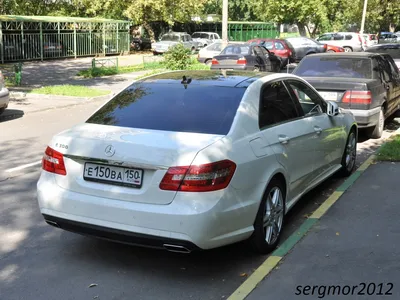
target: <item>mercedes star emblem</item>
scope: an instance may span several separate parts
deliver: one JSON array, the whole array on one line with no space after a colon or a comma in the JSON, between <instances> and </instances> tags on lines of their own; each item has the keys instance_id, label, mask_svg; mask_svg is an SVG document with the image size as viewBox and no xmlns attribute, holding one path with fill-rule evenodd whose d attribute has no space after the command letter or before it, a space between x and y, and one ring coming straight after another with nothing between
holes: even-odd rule
<instances>
[{"instance_id":1,"label":"mercedes star emblem","mask_svg":"<svg viewBox=\"0 0 400 300\"><path fill-rule=\"evenodd\" d=\"M105 150L105 155L109 157L113 156L115 153L115 148L111 145L110 145L106 147Z\"/></svg>"}]
</instances>

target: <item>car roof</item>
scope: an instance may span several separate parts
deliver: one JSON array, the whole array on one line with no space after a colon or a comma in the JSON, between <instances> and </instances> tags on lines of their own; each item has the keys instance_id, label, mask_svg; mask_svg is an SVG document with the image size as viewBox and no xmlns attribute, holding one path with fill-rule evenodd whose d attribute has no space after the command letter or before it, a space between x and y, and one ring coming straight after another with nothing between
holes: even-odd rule
<instances>
[{"instance_id":1,"label":"car roof","mask_svg":"<svg viewBox=\"0 0 400 300\"><path fill-rule=\"evenodd\" d=\"M376 53L366 52L344 52L328 53L324 52L326 53L318 53L310 55L310 57L323 57L327 56L332 57L347 57L351 58L352 57L357 58L366 57L366 58L375 56L377 55Z\"/></svg>"},{"instance_id":2,"label":"car roof","mask_svg":"<svg viewBox=\"0 0 400 300\"><path fill-rule=\"evenodd\" d=\"M159 84L183 84L182 80L186 77L186 79L191 79L190 85L220 86L225 87L245 87L260 78L267 75L274 75L277 73L270 73L264 72L256 73L252 71L231 71L209 70L185 70L183 71L170 71L154 75L141 79L136 82Z\"/></svg>"}]
</instances>

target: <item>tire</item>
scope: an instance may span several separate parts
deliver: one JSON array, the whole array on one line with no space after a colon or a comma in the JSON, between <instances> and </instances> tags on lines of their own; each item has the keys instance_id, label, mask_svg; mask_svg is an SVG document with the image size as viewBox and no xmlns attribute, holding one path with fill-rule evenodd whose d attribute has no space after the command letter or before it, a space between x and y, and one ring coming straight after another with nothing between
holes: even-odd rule
<instances>
[{"instance_id":1,"label":"tire","mask_svg":"<svg viewBox=\"0 0 400 300\"><path fill-rule=\"evenodd\" d=\"M0 115L3 114L6 108L2 107L4 108L0 108Z\"/></svg>"},{"instance_id":2,"label":"tire","mask_svg":"<svg viewBox=\"0 0 400 300\"><path fill-rule=\"evenodd\" d=\"M255 72L260 72L260 68L257 66L255 66L253 70Z\"/></svg>"},{"instance_id":3,"label":"tire","mask_svg":"<svg viewBox=\"0 0 400 300\"><path fill-rule=\"evenodd\" d=\"M347 52L353 52L353 49L350 47L343 47L344 51Z\"/></svg>"},{"instance_id":4,"label":"tire","mask_svg":"<svg viewBox=\"0 0 400 300\"><path fill-rule=\"evenodd\" d=\"M284 224L285 208L285 196L286 194L284 185L279 179L273 179L268 185L259 207L254 224L254 231L249 241L253 250L260 254L267 254L275 250L280 240L282 229ZM271 214L271 207L276 207L273 211L272 222L276 225L265 226L265 223L270 222L272 220L267 218L268 213ZM274 198L277 200L274 205Z\"/></svg>"},{"instance_id":5,"label":"tire","mask_svg":"<svg viewBox=\"0 0 400 300\"><path fill-rule=\"evenodd\" d=\"M208 59L210 60L206 60L205 63L205 65L210 66L212 65L212 60Z\"/></svg>"},{"instance_id":6,"label":"tire","mask_svg":"<svg viewBox=\"0 0 400 300\"><path fill-rule=\"evenodd\" d=\"M326 52L331 53L335 53L335 51L333 50L329 50Z\"/></svg>"},{"instance_id":7,"label":"tire","mask_svg":"<svg viewBox=\"0 0 400 300\"><path fill-rule=\"evenodd\" d=\"M343 177L347 177L351 175L352 174L354 170L356 165L357 147L357 134L355 129L352 129L349 134L347 138L346 145L344 150L342 159L341 163L342 167L340 171L340 175Z\"/></svg>"},{"instance_id":8,"label":"tire","mask_svg":"<svg viewBox=\"0 0 400 300\"><path fill-rule=\"evenodd\" d=\"M373 139L378 139L382 137L383 133L385 120L384 115L384 108L382 107L379 113L379 116L378 123L373 129L371 133L370 131L369 137Z\"/></svg>"}]
</instances>

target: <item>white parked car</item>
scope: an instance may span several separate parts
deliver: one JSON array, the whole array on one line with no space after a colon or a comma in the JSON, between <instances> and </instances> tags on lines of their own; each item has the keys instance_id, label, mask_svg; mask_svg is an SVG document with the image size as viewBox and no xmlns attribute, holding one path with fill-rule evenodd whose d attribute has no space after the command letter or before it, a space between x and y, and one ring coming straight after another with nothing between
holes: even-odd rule
<instances>
[{"instance_id":1,"label":"white parked car","mask_svg":"<svg viewBox=\"0 0 400 300\"><path fill-rule=\"evenodd\" d=\"M328 32L330 33L325 33L318 37L319 38L315 39L321 43L337 46L344 48L345 52L359 52L364 50L367 46L367 42L362 34L351 32Z\"/></svg>"},{"instance_id":2,"label":"white parked car","mask_svg":"<svg viewBox=\"0 0 400 300\"><path fill-rule=\"evenodd\" d=\"M280 73L267 74L242 71L209 71L178 71L155 75L137 81L117 95L100 108L84 123L55 135L45 151L40 178L37 184L37 192L40 211L47 223L65 230L121 242L187 253L194 250L214 248L246 240L260 253L268 253L277 246L284 223L285 215L304 194L338 171L347 176L354 170L356 156L357 126L352 114L340 110L335 102L326 102L311 85L296 75Z\"/></svg>"},{"instance_id":3,"label":"white parked car","mask_svg":"<svg viewBox=\"0 0 400 300\"><path fill-rule=\"evenodd\" d=\"M223 41L217 33L209 32L194 32L192 35L192 39L200 44L200 47L203 48L213 43L219 41Z\"/></svg>"},{"instance_id":4,"label":"white parked car","mask_svg":"<svg viewBox=\"0 0 400 300\"><path fill-rule=\"evenodd\" d=\"M0 115L3 113L8 106L9 104L9 92L5 85L5 82L4 77L0 69Z\"/></svg>"},{"instance_id":5,"label":"white parked car","mask_svg":"<svg viewBox=\"0 0 400 300\"><path fill-rule=\"evenodd\" d=\"M189 49L193 53L199 49L200 48L200 44L192 39L192 37L188 34L184 32L168 32L161 37L160 41L151 44L152 50L154 55L161 54L162 54L168 51L171 47L180 43L182 43L183 44L185 48Z\"/></svg>"},{"instance_id":6,"label":"white parked car","mask_svg":"<svg viewBox=\"0 0 400 300\"><path fill-rule=\"evenodd\" d=\"M204 48L200 49L200 50L198 54L197 59L200 63L204 63L208 65L211 65L213 57L219 55L224 48L222 41L218 41L211 44ZM244 43L245 42L234 42L234 44ZM233 44L233 42L231 42L227 44Z\"/></svg>"}]
</instances>

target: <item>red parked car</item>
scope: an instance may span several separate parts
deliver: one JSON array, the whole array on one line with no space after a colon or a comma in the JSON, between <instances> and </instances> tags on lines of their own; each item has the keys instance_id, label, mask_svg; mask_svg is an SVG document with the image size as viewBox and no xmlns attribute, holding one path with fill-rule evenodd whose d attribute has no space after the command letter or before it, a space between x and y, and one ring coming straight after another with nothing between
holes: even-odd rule
<instances>
[{"instance_id":1,"label":"red parked car","mask_svg":"<svg viewBox=\"0 0 400 300\"><path fill-rule=\"evenodd\" d=\"M330 45L328 43L327 47L327 51L325 52L345 52L344 48L338 46Z\"/></svg>"},{"instance_id":2,"label":"red parked car","mask_svg":"<svg viewBox=\"0 0 400 300\"><path fill-rule=\"evenodd\" d=\"M258 39L252 39L248 41L246 43L260 45L264 47L277 56L281 57L282 61L281 69L282 68L284 68L289 62L289 64L295 61L294 56L294 54L289 47L286 42L282 39L267 39L262 38Z\"/></svg>"}]
</instances>

